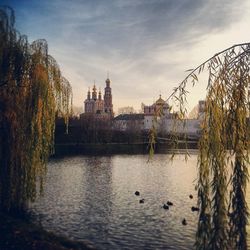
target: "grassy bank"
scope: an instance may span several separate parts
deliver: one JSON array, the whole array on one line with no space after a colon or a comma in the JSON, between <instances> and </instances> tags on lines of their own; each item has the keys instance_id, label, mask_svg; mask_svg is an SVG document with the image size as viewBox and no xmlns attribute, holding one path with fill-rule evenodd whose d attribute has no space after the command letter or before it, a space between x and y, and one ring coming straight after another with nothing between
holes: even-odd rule
<instances>
[{"instance_id":1,"label":"grassy bank","mask_svg":"<svg viewBox=\"0 0 250 250\"><path fill-rule=\"evenodd\" d=\"M26 220L14 218L4 214L0 213L0 249L3 250L15 249L18 250L65 250L69 249L76 250L94 249L89 243L80 241L73 241L61 236L58 236L53 233L46 231L40 227L26 221Z\"/></svg>"}]
</instances>

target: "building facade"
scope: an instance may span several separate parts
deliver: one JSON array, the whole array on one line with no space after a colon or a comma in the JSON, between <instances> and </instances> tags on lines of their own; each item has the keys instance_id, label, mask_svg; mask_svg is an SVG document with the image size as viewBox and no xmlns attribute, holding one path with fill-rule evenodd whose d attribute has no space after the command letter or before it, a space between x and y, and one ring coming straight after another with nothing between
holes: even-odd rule
<instances>
[{"instance_id":1,"label":"building facade","mask_svg":"<svg viewBox=\"0 0 250 250\"><path fill-rule=\"evenodd\" d=\"M150 130L154 126L157 131L163 134L177 134L181 136L186 135L191 138L199 138L201 131L201 124L204 118L205 106L205 100L200 100L198 104L198 113L196 119L176 119L176 114L171 112L169 105L160 97L156 102L149 106L144 106L144 130Z\"/></svg>"},{"instance_id":2,"label":"building facade","mask_svg":"<svg viewBox=\"0 0 250 250\"><path fill-rule=\"evenodd\" d=\"M170 111L169 106L161 97L161 95L160 95L158 100L154 103L151 105L145 105L143 106L144 110L144 129L146 130L150 130L152 127L155 120L159 121L163 117L169 117L170 115Z\"/></svg>"},{"instance_id":3,"label":"building facade","mask_svg":"<svg viewBox=\"0 0 250 250\"><path fill-rule=\"evenodd\" d=\"M90 89L88 91L86 100L84 102L84 114L92 115L97 116L106 116L113 117L114 112L113 114L112 94L112 90L110 86L111 81L108 77L105 82L106 86L104 90L104 97L102 98L101 90L99 88L99 92L97 94L97 89L94 83L91 94Z\"/></svg>"}]
</instances>

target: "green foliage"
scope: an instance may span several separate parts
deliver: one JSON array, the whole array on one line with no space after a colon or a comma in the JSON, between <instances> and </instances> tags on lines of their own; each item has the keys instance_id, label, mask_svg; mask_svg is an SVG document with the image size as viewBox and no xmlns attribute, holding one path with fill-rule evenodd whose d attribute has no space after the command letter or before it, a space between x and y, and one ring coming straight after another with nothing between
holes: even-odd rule
<instances>
[{"instance_id":1,"label":"green foliage","mask_svg":"<svg viewBox=\"0 0 250 250\"><path fill-rule=\"evenodd\" d=\"M198 203L200 210L195 245L196 249L247 249L247 236L246 227L249 215L246 200L246 187L249 177L248 169L249 165L250 133L249 134L250 80L250 42L233 46L218 53L204 62L194 69L188 70L189 74L173 91L167 100L175 109L176 115L173 121L172 136L173 148L178 150L178 135L175 133L178 121L183 121L187 115L187 97L188 93L187 89L189 82L193 87L198 81L198 75L207 69L208 75L208 80L205 113L201 128L202 130L201 137L199 141L198 174L197 183L196 187L198 192ZM156 135L155 125L150 136L151 148L150 155L153 154ZM174 152L171 158L174 159Z\"/></svg>"},{"instance_id":2,"label":"green foliage","mask_svg":"<svg viewBox=\"0 0 250 250\"><path fill-rule=\"evenodd\" d=\"M20 35L14 28L14 14L12 10L3 6L0 10L0 209L8 212L16 210L19 211L24 208L28 201L33 201L36 197L38 189L42 193L46 167L46 163L49 156L53 151L53 145L56 113L63 115L67 123L71 109L70 108L72 96L71 88L67 80L62 76L59 68L56 62L48 53L48 48L46 40L38 40L29 45L26 37Z\"/></svg>"},{"instance_id":3,"label":"green foliage","mask_svg":"<svg viewBox=\"0 0 250 250\"><path fill-rule=\"evenodd\" d=\"M196 236L196 249L247 249L246 232L246 227L248 220L248 209L246 201L246 187L249 176L248 172L249 160L249 126L247 122L249 118L249 104L250 62L249 58L250 54L250 44L246 43L233 46L215 55L191 71L188 75L173 92L169 99L178 102L179 114L184 118L186 114L186 93L187 83L191 81L193 87L198 81L197 73L198 75L206 69L208 70L208 81L205 112L202 127L202 134L199 143L198 172L198 179L197 183L198 199L200 210L198 225Z\"/></svg>"}]
</instances>

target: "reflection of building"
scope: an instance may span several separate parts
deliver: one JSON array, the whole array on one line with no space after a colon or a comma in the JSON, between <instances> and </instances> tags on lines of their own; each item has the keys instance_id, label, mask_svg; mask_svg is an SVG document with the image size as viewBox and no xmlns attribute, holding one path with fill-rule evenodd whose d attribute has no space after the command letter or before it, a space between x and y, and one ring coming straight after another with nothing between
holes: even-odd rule
<instances>
[{"instance_id":1,"label":"reflection of building","mask_svg":"<svg viewBox=\"0 0 250 250\"><path fill-rule=\"evenodd\" d=\"M85 114L96 115L108 116L113 117L113 111L112 96L110 84L110 80L108 77L106 80L106 86L104 92L104 96L103 100L100 89L97 95L97 90L95 84L94 85L92 91L92 96L89 89L87 94L87 98L84 102L84 110Z\"/></svg>"}]
</instances>

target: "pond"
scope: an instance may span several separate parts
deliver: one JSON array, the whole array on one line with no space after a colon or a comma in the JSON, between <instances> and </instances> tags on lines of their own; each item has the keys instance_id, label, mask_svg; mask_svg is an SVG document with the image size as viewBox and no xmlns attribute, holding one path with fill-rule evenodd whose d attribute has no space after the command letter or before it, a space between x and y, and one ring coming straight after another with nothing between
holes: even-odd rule
<instances>
[{"instance_id":1,"label":"pond","mask_svg":"<svg viewBox=\"0 0 250 250\"><path fill-rule=\"evenodd\" d=\"M184 154L177 155L172 163L169 155L157 155L148 163L148 155L120 155L99 157L93 156L79 156L53 160L49 162L44 196L40 198L31 206L31 210L35 217L36 222L42 224L44 228L69 237L73 239L90 241L95 248L100 249L193 249L194 244L198 213L191 211L191 207L196 205L195 181L197 174L196 166L197 162L197 152L194 151L186 163ZM163 209L163 204L169 201L173 202L173 206L169 206L169 210ZM134 194L137 190L141 193L138 197ZM187 225L181 223L185 217ZM191 193L195 197L192 199L188 198ZM144 203L140 203L139 199L144 199Z\"/></svg>"}]
</instances>

